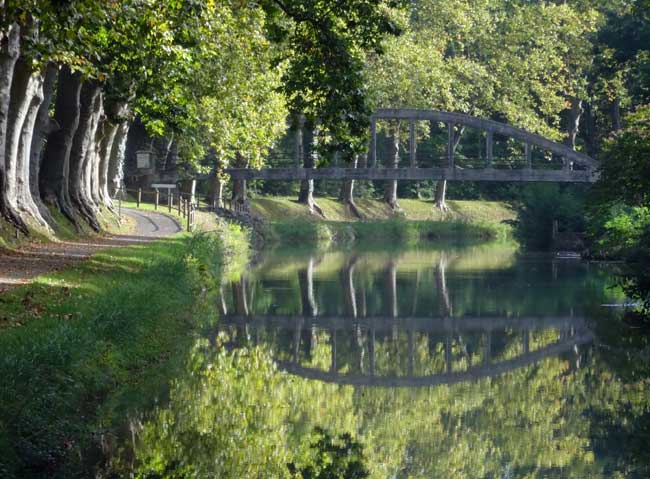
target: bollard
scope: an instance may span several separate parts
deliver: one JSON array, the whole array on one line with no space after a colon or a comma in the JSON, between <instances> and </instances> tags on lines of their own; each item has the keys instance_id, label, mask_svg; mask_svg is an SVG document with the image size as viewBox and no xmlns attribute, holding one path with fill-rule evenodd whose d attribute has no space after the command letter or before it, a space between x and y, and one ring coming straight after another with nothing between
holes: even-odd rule
<instances>
[{"instance_id":1,"label":"bollard","mask_svg":"<svg viewBox=\"0 0 650 479\"><path fill-rule=\"evenodd\" d=\"M172 212L173 202L173 193L169 192L168 193L168 209L170 214Z\"/></svg>"},{"instance_id":2,"label":"bollard","mask_svg":"<svg viewBox=\"0 0 650 479\"><path fill-rule=\"evenodd\" d=\"M142 188L138 188L137 197L137 208L140 208L141 201L142 195Z\"/></svg>"},{"instance_id":3,"label":"bollard","mask_svg":"<svg viewBox=\"0 0 650 479\"><path fill-rule=\"evenodd\" d=\"M156 212L158 210L159 202L159 191L157 188L155 191L155 208Z\"/></svg>"}]
</instances>

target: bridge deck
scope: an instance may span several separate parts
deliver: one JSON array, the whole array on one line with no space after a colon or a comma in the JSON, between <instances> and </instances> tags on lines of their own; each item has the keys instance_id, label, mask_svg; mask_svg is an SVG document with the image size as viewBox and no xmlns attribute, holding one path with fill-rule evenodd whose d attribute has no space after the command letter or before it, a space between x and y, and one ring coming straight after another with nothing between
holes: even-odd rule
<instances>
[{"instance_id":1,"label":"bridge deck","mask_svg":"<svg viewBox=\"0 0 650 479\"><path fill-rule=\"evenodd\" d=\"M352 179L357 180L413 180L417 181L436 180L461 181L527 182L568 182L591 183L596 181L597 175L591 170L573 170L567 169L555 170L533 169L528 168L516 169L498 169L494 168L474 169L446 168L339 168L335 167L321 168L298 168L266 168L257 170L251 169L230 169L224 170L235 180L296 180L323 179L344 181Z\"/></svg>"}]
</instances>

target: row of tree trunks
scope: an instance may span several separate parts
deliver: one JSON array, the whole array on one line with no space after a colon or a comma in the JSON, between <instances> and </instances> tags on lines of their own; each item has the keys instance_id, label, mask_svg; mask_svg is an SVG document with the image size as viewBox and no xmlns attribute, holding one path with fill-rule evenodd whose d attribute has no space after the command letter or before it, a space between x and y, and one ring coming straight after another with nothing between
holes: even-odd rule
<instances>
[{"instance_id":1,"label":"row of tree trunks","mask_svg":"<svg viewBox=\"0 0 650 479\"><path fill-rule=\"evenodd\" d=\"M109 184L120 173L128 124L123 121L126 111L126 103L118 103L105 115L102 92L99 83L83 82L79 73L49 63L42 71L33 71L30 61L20 56L20 29L13 25L3 37L0 52L0 214L24 233L28 233L27 223L32 223L48 230L55 222L45 204L55 206L78 227L79 215L95 229L99 229L98 215L102 206L111 206ZM54 118L50 117L51 104L54 99Z\"/></svg>"}]
</instances>

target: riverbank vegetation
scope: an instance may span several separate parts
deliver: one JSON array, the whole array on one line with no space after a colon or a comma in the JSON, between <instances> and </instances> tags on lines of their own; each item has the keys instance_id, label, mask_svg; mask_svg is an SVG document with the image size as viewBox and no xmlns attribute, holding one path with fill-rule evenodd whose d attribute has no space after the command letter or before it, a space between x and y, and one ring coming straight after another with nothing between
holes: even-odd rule
<instances>
[{"instance_id":1,"label":"riverbank vegetation","mask_svg":"<svg viewBox=\"0 0 650 479\"><path fill-rule=\"evenodd\" d=\"M162 390L177 359L183 358L203 323L216 320L209 308L199 314L201 293L227 275L229 267L243 266L247 260L247 238L242 229L223 225L218 234L179 235L144 246L109 250L74 268L39 278L36 283L3 294L0 303L0 373L3 379L0 389L0 472L3 477L65 477L91 475L104 443L117 433L109 428L121 414L124 397L132 401L137 394L140 404L151 404Z\"/></svg>"}]
</instances>

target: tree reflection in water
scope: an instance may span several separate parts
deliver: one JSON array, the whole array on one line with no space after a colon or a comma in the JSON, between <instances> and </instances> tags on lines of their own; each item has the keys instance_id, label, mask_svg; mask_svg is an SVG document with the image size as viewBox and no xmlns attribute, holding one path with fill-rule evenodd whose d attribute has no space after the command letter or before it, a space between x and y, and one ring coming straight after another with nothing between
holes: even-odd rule
<instances>
[{"instance_id":1,"label":"tree reflection in water","mask_svg":"<svg viewBox=\"0 0 650 479\"><path fill-rule=\"evenodd\" d=\"M138 477L290 477L289 464L308 460L315 432L322 426L335 436L347 433L360 442L371 477L419 477L480 478L648 477L648 398L647 343L600 304L613 301L608 272L592 265L530 261L502 248L486 249L365 253L351 252L287 258L278 255L227 286L216 303L225 315L210 335L214 341L199 340L186 363L185 372L173 381L169 400L142 418L131 463L126 448L113 459L113 471L135 470ZM628 361L638 351L637 364Z\"/></svg>"}]
</instances>

